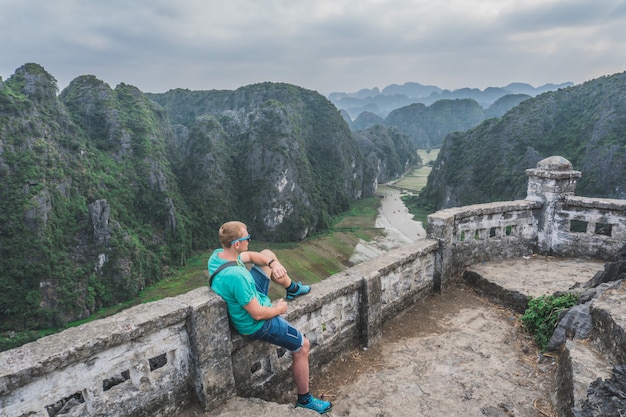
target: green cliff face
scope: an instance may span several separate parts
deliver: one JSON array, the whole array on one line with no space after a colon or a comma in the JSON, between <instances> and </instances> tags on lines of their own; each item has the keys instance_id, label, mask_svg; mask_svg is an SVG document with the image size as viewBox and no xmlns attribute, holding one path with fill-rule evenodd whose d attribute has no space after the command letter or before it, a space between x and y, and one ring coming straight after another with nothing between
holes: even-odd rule
<instances>
[{"instance_id":1,"label":"green cliff face","mask_svg":"<svg viewBox=\"0 0 626 417\"><path fill-rule=\"evenodd\" d=\"M165 277L169 268L184 264L192 250L208 250L217 245L217 227L226 220L239 219L247 223L256 238L279 241L294 241L326 228L333 216L347 209L352 200L373 195L378 180L391 178L416 161L416 152L399 133L389 136L387 130L371 133L368 142L353 136L337 109L320 94L290 85L265 83L228 91L193 92L179 89L163 94L145 94L134 87L122 83L113 89L92 75L80 76L59 94L55 79L37 64L26 64L0 85L0 289L0 331L52 326L88 316L100 307L112 305L135 296L140 289Z\"/></svg>"},{"instance_id":2,"label":"green cliff face","mask_svg":"<svg viewBox=\"0 0 626 417\"><path fill-rule=\"evenodd\" d=\"M68 320L84 317L103 305L114 304L136 294L141 288L162 278L164 265L181 264L189 250L188 235L189 225L184 213L185 206L166 155L165 140L173 135L165 113L133 86L121 85L114 90L91 76L77 78L57 97L56 81L37 64L26 64L3 84L0 114L0 228L0 278L3 291L0 295L0 315L3 329L16 329L64 323Z\"/></svg>"},{"instance_id":3,"label":"green cliff face","mask_svg":"<svg viewBox=\"0 0 626 417\"><path fill-rule=\"evenodd\" d=\"M626 192L626 72L601 78L576 86L548 93L523 101L499 119L491 119L466 132L449 134L444 142L427 184L420 197L420 204L432 210L443 208L495 201L503 201L524 198L526 194L527 180L525 170L536 166L537 162L549 156L560 155L571 161L575 169L584 172L577 185L577 195L625 199Z\"/></svg>"},{"instance_id":4,"label":"green cliff face","mask_svg":"<svg viewBox=\"0 0 626 417\"><path fill-rule=\"evenodd\" d=\"M287 84L262 83L230 91L199 91L175 90L162 94L147 95L166 109L171 120L182 124L176 130L180 132L176 153L186 174L179 175L181 187L193 194L201 190L188 184L195 179L203 190L198 194L192 217L202 216L202 199L208 194L224 214L245 220L255 236L265 240L294 241L327 228L332 216L346 210L352 200L374 195L377 174L387 177L401 175L402 172L370 169L372 162L376 167L380 159L391 153L376 156L374 162L353 136L338 110L326 99L317 93ZM207 147L206 128L201 126L210 120L211 130L216 133L211 142L218 148ZM416 162L415 147L411 153L402 153L403 168ZM215 221L206 223L206 233L213 233L224 217L214 215Z\"/></svg>"}]
</instances>

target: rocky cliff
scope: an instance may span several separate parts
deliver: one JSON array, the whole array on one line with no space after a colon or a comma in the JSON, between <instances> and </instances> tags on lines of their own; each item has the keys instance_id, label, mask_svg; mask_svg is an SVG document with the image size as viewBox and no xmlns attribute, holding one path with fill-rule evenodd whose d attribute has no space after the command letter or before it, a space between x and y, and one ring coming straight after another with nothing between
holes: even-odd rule
<instances>
[{"instance_id":1,"label":"rocky cliff","mask_svg":"<svg viewBox=\"0 0 626 417\"><path fill-rule=\"evenodd\" d=\"M237 219L245 221L256 238L280 241L298 240L326 228L334 215L347 209L352 200L374 195L377 182L394 177L418 160L414 147L403 135L384 129L369 133L367 140L353 136L337 109L318 93L290 85L265 83L228 91L195 92L177 89L161 95L146 94L125 83L112 88L92 75L79 76L59 94L55 78L38 64L26 64L0 85L0 288L0 331L58 325L84 317L104 306L116 304L137 294L140 289L167 276L169 268L184 264L192 250L206 250L217 245L216 229L223 221Z\"/></svg>"}]
</instances>

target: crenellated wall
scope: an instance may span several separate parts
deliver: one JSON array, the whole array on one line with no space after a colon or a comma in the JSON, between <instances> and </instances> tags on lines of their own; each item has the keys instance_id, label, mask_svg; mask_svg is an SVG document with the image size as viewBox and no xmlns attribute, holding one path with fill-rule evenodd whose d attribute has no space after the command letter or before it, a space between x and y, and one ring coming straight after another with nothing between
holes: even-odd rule
<instances>
[{"instance_id":1,"label":"crenellated wall","mask_svg":"<svg viewBox=\"0 0 626 417\"><path fill-rule=\"evenodd\" d=\"M512 258L535 253L550 254L567 257L610 259L626 243L626 200L577 197L573 195L577 179L582 173L573 170L570 162L558 155L539 161L536 169L528 169L528 192L525 200L481 204L441 210L429 216L427 230L428 238L437 240L440 245L437 256L436 287L444 287L469 265L485 261Z\"/></svg>"},{"instance_id":2,"label":"crenellated wall","mask_svg":"<svg viewBox=\"0 0 626 417\"><path fill-rule=\"evenodd\" d=\"M65 406L66 416L171 416L191 402L198 402L208 411L235 395L272 399L292 386L290 353L265 343L248 341L230 330L224 303L207 288L200 288L183 295L138 306L109 317L79 326L0 354L0 417L55 416ZM373 345L381 338L383 322L433 291L443 290L459 277L466 266L485 261L517 257L534 252L568 256L609 259L626 242L626 201L573 197L578 172L572 170L569 162L558 156L540 161L536 169L528 170L529 180L528 197L524 200L476 205L443 210L428 216L428 238L389 252L337 274L315 285L310 295L292 302L286 318L303 331L312 343L311 364L313 370L353 348Z\"/></svg>"}]
</instances>

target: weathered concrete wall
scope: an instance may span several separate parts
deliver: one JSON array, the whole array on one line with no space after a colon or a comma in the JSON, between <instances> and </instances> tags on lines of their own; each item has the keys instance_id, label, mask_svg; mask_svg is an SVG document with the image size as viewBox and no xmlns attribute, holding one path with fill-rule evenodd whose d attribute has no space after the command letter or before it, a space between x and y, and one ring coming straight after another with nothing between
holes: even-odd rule
<instances>
[{"instance_id":1,"label":"weathered concrete wall","mask_svg":"<svg viewBox=\"0 0 626 417\"><path fill-rule=\"evenodd\" d=\"M170 416L192 401L198 401L209 411L236 394L270 399L292 386L290 353L265 343L251 342L230 331L224 302L207 288L201 288L180 296L138 306L109 317L66 330L12 350L0 353L0 417L37 416L48 417L59 413L64 406L67 411L63 416ZM384 317L391 316L432 290L432 279L437 242L424 240L391 252L334 276L315 285L311 294L291 303L287 318L305 333L312 343L311 361L312 369L357 346L368 346L380 338Z\"/></svg>"},{"instance_id":2,"label":"weathered concrete wall","mask_svg":"<svg viewBox=\"0 0 626 417\"><path fill-rule=\"evenodd\" d=\"M169 404L190 401L185 388L189 386L190 364L190 343L188 334L184 329L191 308L175 299L168 299L133 308L111 317L63 331L12 350L0 353L0 414L4 417L55 415L63 406L73 409L67 416L133 415L139 407L149 413L156 409L161 409L153 415L164 415L172 412Z\"/></svg>"},{"instance_id":3,"label":"weathered concrete wall","mask_svg":"<svg viewBox=\"0 0 626 417\"><path fill-rule=\"evenodd\" d=\"M440 247L437 254L434 282L436 288L443 288L458 277L468 265L488 261L518 257L532 253L548 254L567 257L588 257L609 259L623 247L626 241L626 200L575 197L574 193L577 179L581 177L581 173L572 169L571 163L562 157L554 156L538 162L537 168L526 170L529 177L527 198L523 200L474 205L442 210L428 216L427 234L429 238L438 240Z\"/></svg>"},{"instance_id":4,"label":"weathered concrete wall","mask_svg":"<svg viewBox=\"0 0 626 417\"><path fill-rule=\"evenodd\" d=\"M608 260L626 244L626 200L591 198L570 196L558 205L558 209L555 213L552 251L563 256L580 258L581 257L592 257Z\"/></svg>"},{"instance_id":5,"label":"weathered concrete wall","mask_svg":"<svg viewBox=\"0 0 626 417\"><path fill-rule=\"evenodd\" d=\"M380 339L385 318L396 314L410 304L432 292L433 286L432 278L437 241L423 240L403 247L334 275L315 285L310 294L291 302L286 318L306 335L312 345L310 360L313 368L323 365L356 347L370 346ZM268 400L277 397L293 387L291 372L291 353L266 343L245 341L241 336L233 335L232 354L233 372L238 394L245 397L256 397Z\"/></svg>"},{"instance_id":6,"label":"weathered concrete wall","mask_svg":"<svg viewBox=\"0 0 626 417\"><path fill-rule=\"evenodd\" d=\"M428 216L428 226L427 231L429 238L438 240L440 244L438 255L442 289L457 278L469 265L491 260L505 259L527 255L535 250L537 242L537 216L542 204L536 201L521 200L517 201L475 205L443 210Z\"/></svg>"}]
</instances>

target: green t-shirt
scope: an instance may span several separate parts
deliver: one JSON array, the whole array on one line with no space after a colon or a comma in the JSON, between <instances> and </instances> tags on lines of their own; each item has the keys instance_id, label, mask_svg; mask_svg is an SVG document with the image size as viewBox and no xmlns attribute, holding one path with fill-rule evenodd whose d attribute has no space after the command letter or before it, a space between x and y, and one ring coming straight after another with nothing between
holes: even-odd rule
<instances>
[{"instance_id":1,"label":"green t-shirt","mask_svg":"<svg viewBox=\"0 0 626 417\"><path fill-rule=\"evenodd\" d=\"M249 335L254 333L261 328L266 320L255 320L243 307L256 297L259 302L262 306L272 306L271 300L264 294L257 291L253 277L242 262L238 259L238 266L228 267L219 272L214 278L212 286L213 291L219 295L226 302L229 316L233 325L238 332L243 335ZM218 249L213 252L208 262L208 267L209 275L213 273L218 267L227 262L217 255L224 249Z\"/></svg>"}]
</instances>

